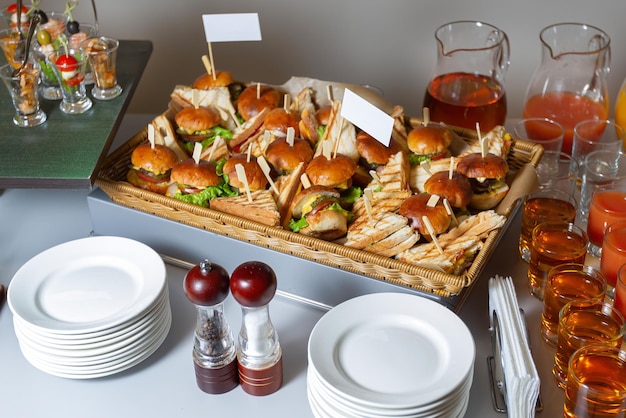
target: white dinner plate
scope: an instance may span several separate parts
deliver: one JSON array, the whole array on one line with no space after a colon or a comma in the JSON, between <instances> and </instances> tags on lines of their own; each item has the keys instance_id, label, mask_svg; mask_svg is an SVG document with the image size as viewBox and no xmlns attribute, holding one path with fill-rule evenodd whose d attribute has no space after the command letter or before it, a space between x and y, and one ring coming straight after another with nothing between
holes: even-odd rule
<instances>
[{"instance_id":1,"label":"white dinner plate","mask_svg":"<svg viewBox=\"0 0 626 418\"><path fill-rule=\"evenodd\" d=\"M146 359L158 349L167 336L171 325L171 316L169 321L163 324L162 330L157 334L153 340L148 343L140 350L132 355L121 360L101 365L95 368L83 368L61 367L43 362L28 352L23 352L24 356L29 363L38 369L44 372L55 376L72 379L92 379L107 376L121 372L130 368L140 363Z\"/></svg>"},{"instance_id":2,"label":"white dinner plate","mask_svg":"<svg viewBox=\"0 0 626 418\"><path fill-rule=\"evenodd\" d=\"M81 339L75 338L70 339L60 338L55 338L47 334L42 334L36 329L29 328L28 323L22 321L16 316L14 316L14 326L16 334L19 332L25 338L33 341L44 350L49 348L52 349L63 350L64 352L76 350L79 353L83 350L107 347L129 338L162 319L165 309L169 309L169 301L166 294L164 298L160 298L159 303L145 315L141 317L138 321L132 322L125 326L121 326L110 333L104 333L94 338L89 337Z\"/></svg>"},{"instance_id":3,"label":"white dinner plate","mask_svg":"<svg viewBox=\"0 0 626 418\"><path fill-rule=\"evenodd\" d=\"M27 330L30 334L35 335L43 341L47 341L54 342L58 344L77 345L93 343L107 342L110 338L127 332L137 327L141 327L146 321L150 321L153 315L169 303L169 293L166 285L161 294L147 310L138 316L108 328L104 328L94 332L78 333L71 334L51 332L35 326L25 321L18 316L14 315L14 323L17 322L22 330Z\"/></svg>"},{"instance_id":4,"label":"white dinner plate","mask_svg":"<svg viewBox=\"0 0 626 418\"><path fill-rule=\"evenodd\" d=\"M166 322L170 314L168 305L168 309L163 311L144 327L139 329L135 332L127 335L126 338L117 341L113 341L107 345L79 350L69 350L45 346L39 343L37 339L30 338L21 332L19 328L14 329L21 344L36 352L41 359L53 363L65 365L78 365L86 363L94 363L114 358L119 355L127 352L135 347L142 345L146 339L150 338L162 328L162 324Z\"/></svg>"},{"instance_id":5,"label":"white dinner plate","mask_svg":"<svg viewBox=\"0 0 626 418\"><path fill-rule=\"evenodd\" d=\"M361 416L393 418L408 417L430 417L445 413L456 408L469 394L473 378L473 368L466 377L459 388L451 392L446 396L435 402L425 405L402 409L392 409L369 406L362 405L345 399L331 388L325 386L323 382L317 378L315 371L309 368L307 375L307 385L315 392L319 395L318 398L321 402L332 406L336 408L347 410L356 415Z\"/></svg>"},{"instance_id":6,"label":"white dinner plate","mask_svg":"<svg viewBox=\"0 0 626 418\"><path fill-rule=\"evenodd\" d=\"M163 261L156 252L144 244L130 239L118 237L99 236L80 239L64 243L46 250L27 261L15 274L8 288L8 303L13 313L32 326L48 332L63 334L81 334L107 329L131 320L150 308L161 293L166 283L166 271Z\"/></svg>"},{"instance_id":7,"label":"white dinner plate","mask_svg":"<svg viewBox=\"0 0 626 418\"><path fill-rule=\"evenodd\" d=\"M391 409L408 409L428 405L445 397L452 391L460 387L473 367L475 355L475 345L470 331L457 315L438 303L415 295L395 293L379 293L354 298L333 308L320 319L314 328L309 339L308 350L309 360L326 386L333 388L346 399L361 405Z\"/></svg>"}]
</instances>

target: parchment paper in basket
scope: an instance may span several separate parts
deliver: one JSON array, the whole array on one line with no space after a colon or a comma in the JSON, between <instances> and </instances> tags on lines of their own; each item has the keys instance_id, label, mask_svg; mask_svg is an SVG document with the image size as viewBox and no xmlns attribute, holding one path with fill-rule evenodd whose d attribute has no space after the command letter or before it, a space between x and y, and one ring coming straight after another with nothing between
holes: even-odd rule
<instances>
[{"instance_id":1,"label":"parchment paper in basket","mask_svg":"<svg viewBox=\"0 0 626 418\"><path fill-rule=\"evenodd\" d=\"M333 96L334 100L342 100L345 87L349 89L384 112L391 113L393 105L372 90L364 86L346 83L324 81L306 77L293 76L283 84L279 86L274 86L288 93L294 98L306 87L310 87L317 92L316 101L322 106L330 104L326 93L328 85L332 86Z\"/></svg>"},{"instance_id":2,"label":"parchment paper in basket","mask_svg":"<svg viewBox=\"0 0 626 418\"><path fill-rule=\"evenodd\" d=\"M526 163L516 172L512 174L515 181L512 179L507 179L510 188L508 193L495 209L498 214L504 215L508 215L508 211L513 207L513 203L519 198L528 194L535 190L538 186L538 180L535 167L530 163Z\"/></svg>"}]
</instances>

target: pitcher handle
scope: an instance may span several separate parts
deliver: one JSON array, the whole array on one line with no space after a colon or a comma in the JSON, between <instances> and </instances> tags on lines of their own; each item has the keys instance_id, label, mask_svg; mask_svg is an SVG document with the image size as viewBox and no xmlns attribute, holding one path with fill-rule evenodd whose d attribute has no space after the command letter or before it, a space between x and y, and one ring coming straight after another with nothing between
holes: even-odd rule
<instances>
[{"instance_id":1,"label":"pitcher handle","mask_svg":"<svg viewBox=\"0 0 626 418\"><path fill-rule=\"evenodd\" d=\"M502 42L502 47L501 47L497 62L497 65L500 71L500 77L503 82L504 77L508 69L510 62L510 48L509 39L506 33L502 32L503 37Z\"/></svg>"}]
</instances>

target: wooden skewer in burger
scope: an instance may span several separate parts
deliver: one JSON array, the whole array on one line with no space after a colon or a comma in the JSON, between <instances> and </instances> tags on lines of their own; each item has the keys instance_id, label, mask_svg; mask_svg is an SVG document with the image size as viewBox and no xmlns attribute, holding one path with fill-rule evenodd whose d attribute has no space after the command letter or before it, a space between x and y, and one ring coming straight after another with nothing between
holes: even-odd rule
<instances>
[{"instance_id":1,"label":"wooden skewer in burger","mask_svg":"<svg viewBox=\"0 0 626 418\"><path fill-rule=\"evenodd\" d=\"M193 156L182 161L172 168L170 176L171 183L167 191L167 195L188 203L191 203L199 206L208 207L211 200L221 196L231 196L236 194L225 181L225 179L219 174L215 163L200 159L201 150L201 145L197 143L193 152Z\"/></svg>"},{"instance_id":2,"label":"wooden skewer in burger","mask_svg":"<svg viewBox=\"0 0 626 418\"><path fill-rule=\"evenodd\" d=\"M194 90L193 99L193 106L183 108L175 114L174 119L177 139L181 147L190 155L192 154L196 143L200 143L203 149L208 148L213 142L217 136L221 136L224 140L229 141L232 137L232 131L221 126L222 119L220 113L215 108L207 106L198 106L197 90Z\"/></svg>"},{"instance_id":3,"label":"wooden skewer in burger","mask_svg":"<svg viewBox=\"0 0 626 418\"><path fill-rule=\"evenodd\" d=\"M148 128L148 143L138 145L133 151L131 155L131 166L127 173L127 180L135 186L150 191L165 195L170 181L170 173L172 168L179 162L179 158L173 150L162 144L155 144L155 129L153 125L149 123Z\"/></svg>"},{"instance_id":4,"label":"wooden skewer in burger","mask_svg":"<svg viewBox=\"0 0 626 418\"><path fill-rule=\"evenodd\" d=\"M398 211L399 214L409 219L409 224L423 237L428 240L432 240L434 236L446 232L450 226L451 218L439 196L425 193L413 195L404 201L401 205ZM424 217L428 218L430 222L430 229L424 222Z\"/></svg>"},{"instance_id":5,"label":"wooden skewer in burger","mask_svg":"<svg viewBox=\"0 0 626 418\"><path fill-rule=\"evenodd\" d=\"M423 113L423 122L410 130L407 136L407 145L411 152L409 156L409 161L412 166L418 165L423 161L434 161L446 157L450 155L448 148L452 143L453 139L453 135L449 128L444 124L440 123L434 123L430 121L428 108L424 108Z\"/></svg>"},{"instance_id":6,"label":"wooden skewer in burger","mask_svg":"<svg viewBox=\"0 0 626 418\"><path fill-rule=\"evenodd\" d=\"M469 206L474 209L479 210L485 210L494 208L504 197L508 192L509 188L505 178L509 169L508 164L504 158L487 152L488 146L487 141L482 138L480 134L480 129L477 123L477 130L482 152L465 155L457 165L457 171L468 178L471 184L473 191L473 195Z\"/></svg>"},{"instance_id":7,"label":"wooden skewer in burger","mask_svg":"<svg viewBox=\"0 0 626 418\"><path fill-rule=\"evenodd\" d=\"M289 225L292 231L327 240L334 240L346 235L348 222L351 215L349 211L341 205L340 192L350 187L352 183L352 176L356 169L356 163L351 159L341 154L329 158L330 151L328 147L323 153L310 161L305 170L306 177L313 185L304 189L294 197L290 210L292 219Z\"/></svg>"}]
</instances>

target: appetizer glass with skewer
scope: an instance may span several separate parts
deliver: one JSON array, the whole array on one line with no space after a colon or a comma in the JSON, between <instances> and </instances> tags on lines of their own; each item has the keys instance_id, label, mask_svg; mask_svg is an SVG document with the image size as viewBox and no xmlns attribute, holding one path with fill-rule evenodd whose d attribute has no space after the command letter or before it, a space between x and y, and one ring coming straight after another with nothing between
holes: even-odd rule
<instances>
[{"instance_id":1,"label":"appetizer glass with skewer","mask_svg":"<svg viewBox=\"0 0 626 418\"><path fill-rule=\"evenodd\" d=\"M0 47L4 53L6 60L13 68L17 68L20 66L23 59L23 53L25 40L20 38L19 32L12 28L0 30Z\"/></svg>"},{"instance_id":2,"label":"appetizer glass with skewer","mask_svg":"<svg viewBox=\"0 0 626 418\"><path fill-rule=\"evenodd\" d=\"M63 97L59 107L65 114L80 114L86 112L92 107L93 103L86 94L85 81L85 76L87 61L85 54L78 50L67 48L62 48L46 59L51 66L57 76Z\"/></svg>"},{"instance_id":3,"label":"appetizer glass with skewer","mask_svg":"<svg viewBox=\"0 0 626 418\"><path fill-rule=\"evenodd\" d=\"M59 100L63 97L58 79L52 66L46 59L54 55L55 51L62 47L62 40L66 32L65 16L63 12L51 11L53 12L41 12L46 16L37 29L37 33L33 45L33 52L41 68L41 80L40 91L43 98L49 100Z\"/></svg>"},{"instance_id":4,"label":"appetizer glass with skewer","mask_svg":"<svg viewBox=\"0 0 626 418\"><path fill-rule=\"evenodd\" d=\"M44 111L40 109L39 102L38 89L40 73L40 69L35 61L29 60L22 69L16 75L13 67L9 64L0 67L0 76L11 94L12 101L15 109L15 114L13 118L14 124L21 127L32 127L40 125L47 120L47 116Z\"/></svg>"},{"instance_id":5,"label":"appetizer glass with skewer","mask_svg":"<svg viewBox=\"0 0 626 418\"><path fill-rule=\"evenodd\" d=\"M3 8L0 12L0 16L4 19L7 25L12 29L16 29L18 24L18 12L16 3L13 3L8 6ZM20 25L23 32L28 31L30 15L29 14L29 7L22 5L21 10L20 21Z\"/></svg>"},{"instance_id":6,"label":"appetizer glass with skewer","mask_svg":"<svg viewBox=\"0 0 626 418\"><path fill-rule=\"evenodd\" d=\"M112 38L102 36L96 38L94 37L86 39L81 43L81 48L88 57L95 84L91 92L95 99L104 100L110 100L118 96L122 93L122 89L117 82L116 71L116 60L119 41Z\"/></svg>"}]
</instances>

